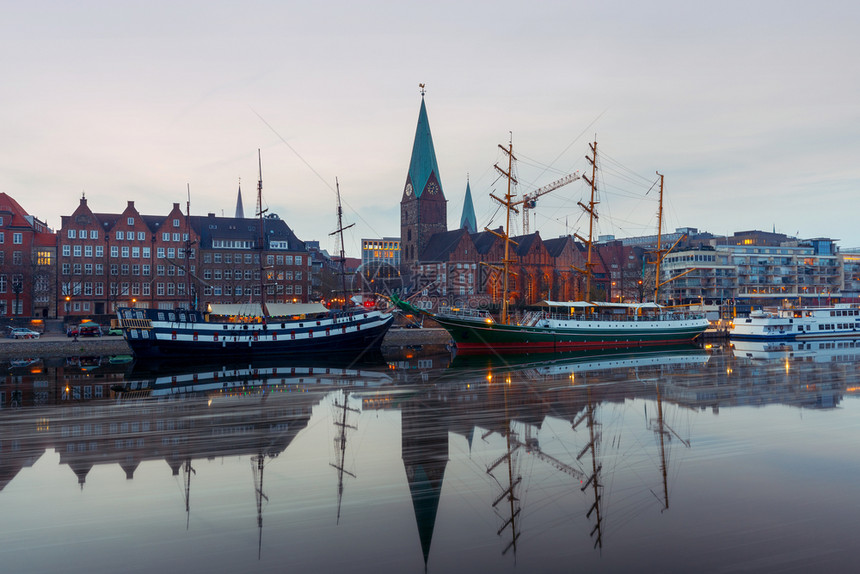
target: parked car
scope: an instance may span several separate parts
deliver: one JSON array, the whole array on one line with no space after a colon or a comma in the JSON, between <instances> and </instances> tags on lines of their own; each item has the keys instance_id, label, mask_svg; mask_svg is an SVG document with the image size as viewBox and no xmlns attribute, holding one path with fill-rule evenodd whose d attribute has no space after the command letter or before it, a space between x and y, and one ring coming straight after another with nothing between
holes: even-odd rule
<instances>
[{"instance_id":1,"label":"parked car","mask_svg":"<svg viewBox=\"0 0 860 574\"><path fill-rule=\"evenodd\" d=\"M67 331L67 336L69 337L80 336L78 337L89 336L95 337L102 335L101 327L97 323L90 321L85 321L78 325L69 327Z\"/></svg>"},{"instance_id":2,"label":"parked car","mask_svg":"<svg viewBox=\"0 0 860 574\"><path fill-rule=\"evenodd\" d=\"M40 337L40 333L31 330L26 328L12 328L9 333L8 337L16 339L37 339Z\"/></svg>"},{"instance_id":3,"label":"parked car","mask_svg":"<svg viewBox=\"0 0 860 574\"><path fill-rule=\"evenodd\" d=\"M121 336L123 335L123 331L121 328L117 327L110 327L107 332L106 335L111 336Z\"/></svg>"}]
</instances>

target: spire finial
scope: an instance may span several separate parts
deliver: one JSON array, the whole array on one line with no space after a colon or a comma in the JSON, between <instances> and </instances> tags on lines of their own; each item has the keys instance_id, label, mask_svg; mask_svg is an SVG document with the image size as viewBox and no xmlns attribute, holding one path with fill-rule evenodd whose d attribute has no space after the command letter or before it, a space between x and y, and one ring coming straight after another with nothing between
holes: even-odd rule
<instances>
[{"instance_id":1,"label":"spire finial","mask_svg":"<svg viewBox=\"0 0 860 574\"><path fill-rule=\"evenodd\" d=\"M419 85L420 89L420 92L423 98L426 92L424 83L420 83Z\"/></svg>"}]
</instances>

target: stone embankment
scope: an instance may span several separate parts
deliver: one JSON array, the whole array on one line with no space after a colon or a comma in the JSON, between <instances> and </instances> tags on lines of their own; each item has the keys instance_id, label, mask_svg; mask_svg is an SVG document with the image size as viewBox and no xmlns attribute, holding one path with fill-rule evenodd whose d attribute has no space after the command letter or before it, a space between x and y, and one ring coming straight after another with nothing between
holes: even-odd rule
<instances>
[{"instance_id":1,"label":"stone embankment","mask_svg":"<svg viewBox=\"0 0 860 574\"><path fill-rule=\"evenodd\" d=\"M22 339L0 339L0 360L59 357L120 355L131 353L129 346L122 337L88 337L75 340L60 334L48 333L37 339L26 340ZM392 328L387 334L382 344L383 348L392 348L421 345L438 345L443 346L450 341L450 335L443 329L418 329Z\"/></svg>"}]
</instances>

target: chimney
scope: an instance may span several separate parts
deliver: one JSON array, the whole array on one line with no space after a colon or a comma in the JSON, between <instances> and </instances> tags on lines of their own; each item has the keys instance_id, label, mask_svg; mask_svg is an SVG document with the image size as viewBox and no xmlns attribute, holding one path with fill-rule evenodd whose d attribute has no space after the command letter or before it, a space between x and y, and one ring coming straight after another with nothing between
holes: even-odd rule
<instances>
[{"instance_id":1,"label":"chimney","mask_svg":"<svg viewBox=\"0 0 860 574\"><path fill-rule=\"evenodd\" d=\"M130 200L128 202L128 208L134 209L134 201Z\"/></svg>"}]
</instances>

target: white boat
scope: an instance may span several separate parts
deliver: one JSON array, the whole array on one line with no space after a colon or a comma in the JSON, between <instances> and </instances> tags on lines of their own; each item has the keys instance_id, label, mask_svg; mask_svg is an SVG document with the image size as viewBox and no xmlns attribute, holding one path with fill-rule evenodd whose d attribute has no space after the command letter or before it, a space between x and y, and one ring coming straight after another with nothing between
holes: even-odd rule
<instances>
[{"instance_id":1,"label":"white boat","mask_svg":"<svg viewBox=\"0 0 860 574\"><path fill-rule=\"evenodd\" d=\"M784 309L773 311L758 311L751 313L749 317L736 319L730 334L731 339L748 340L798 340L814 338L860 337L860 308L853 304L839 304L829 307L811 307Z\"/></svg>"}]
</instances>

